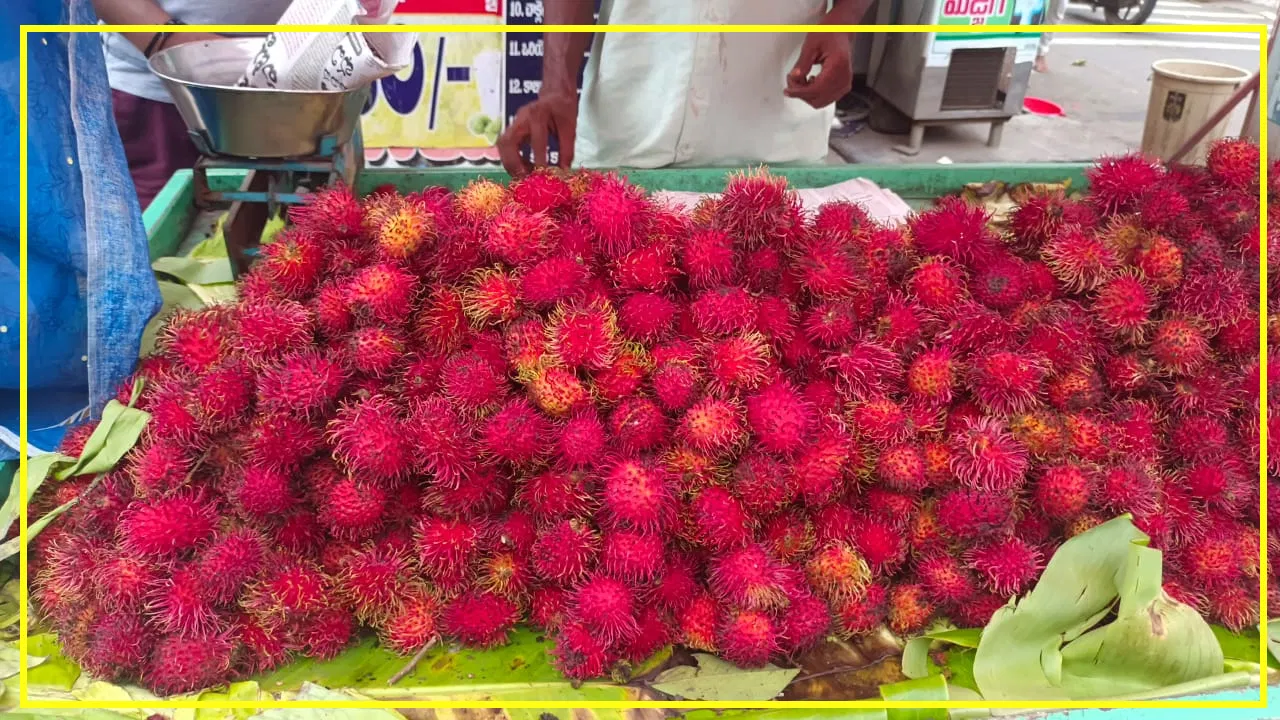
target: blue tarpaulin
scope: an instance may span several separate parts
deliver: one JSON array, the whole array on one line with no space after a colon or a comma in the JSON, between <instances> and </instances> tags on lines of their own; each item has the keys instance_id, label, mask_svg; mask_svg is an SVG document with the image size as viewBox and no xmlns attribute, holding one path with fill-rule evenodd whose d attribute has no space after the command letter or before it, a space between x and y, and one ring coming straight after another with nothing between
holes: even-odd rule
<instances>
[{"instance_id":1,"label":"blue tarpaulin","mask_svg":"<svg viewBox=\"0 0 1280 720\"><path fill-rule=\"evenodd\" d=\"M143 328L162 303L150 265L144 225L115 124L100 38L98 34L30 33L27 40L28 136L27 336L30 440L33 452L54 449L69 419L99 410L134 367ZM0 187L0 459L17 457L19 358L19 142L19 26L25 24L96 24L90 0L8 0L0 4L0 82L5 100L0 106L0 161L9 180Z\"/></svg>"}]
</instances>

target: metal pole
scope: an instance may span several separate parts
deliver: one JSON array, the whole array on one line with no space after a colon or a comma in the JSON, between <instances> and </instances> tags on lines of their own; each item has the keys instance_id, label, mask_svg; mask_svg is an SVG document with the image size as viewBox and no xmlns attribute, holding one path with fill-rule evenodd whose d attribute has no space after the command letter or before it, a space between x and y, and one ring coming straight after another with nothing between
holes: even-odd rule
<instances>
[{"instance_id":1,"label":"metal pole","mask_svg":"<svg viewBox=\"0 0 1280 720\"><path fill-rule=\"evenodd\" d=\"M1197 144L1243 100L1246 95L1257 92L1261 80L1260 71L1255 74L1222 105L1167 161L1169 165L1175 164L1189 153L1193 147ZM1276 16L1268 43L1268 57L1273 49L1276 40L1276 36L1280 31L1280 15Z\"/></svg>"}]
</instances>

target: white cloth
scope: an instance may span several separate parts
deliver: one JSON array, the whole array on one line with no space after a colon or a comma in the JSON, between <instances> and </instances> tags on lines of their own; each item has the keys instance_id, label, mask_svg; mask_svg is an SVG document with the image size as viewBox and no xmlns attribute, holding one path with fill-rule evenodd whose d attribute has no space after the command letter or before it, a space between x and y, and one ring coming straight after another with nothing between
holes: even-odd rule
<instances>
[{"instance_id":1,"label":"white cloth","mask_svg":"<svg viewBox=\"0 0 1280 720\"><path fill-rule=\"evenodd\" d=\"M805 33L745 34L708 32L695 34L659 33L599 33L595 37L585 74L574 163L584 167L739 166L750 163L818 163L825 159L835 106L819 109L783 95L787 74L797 60ZM817 24L828 9L828 0L603 0L599 24Z\"/></svg>"}]
</instances>

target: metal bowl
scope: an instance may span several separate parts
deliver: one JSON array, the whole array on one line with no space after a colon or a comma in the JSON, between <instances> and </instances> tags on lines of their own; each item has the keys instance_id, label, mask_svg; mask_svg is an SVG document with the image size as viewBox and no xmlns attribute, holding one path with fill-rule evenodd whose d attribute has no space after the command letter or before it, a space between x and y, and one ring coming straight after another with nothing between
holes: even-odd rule
<instances>
[{"instance_id":1,"label":"metal bowl","mask_svg":"<svg viewBox=\"0 0 1280 720\"><path fill-rule=\"evenodd\" d=\"M155 54L150 61L151 70L164 81L197 146L206 154L248 158L294 158L320 155L351 141L368 98L369 88L345 91L305 91L234 87L263 43L261 37L221 39L180 44Z\"/></svg>"}]
</instances>

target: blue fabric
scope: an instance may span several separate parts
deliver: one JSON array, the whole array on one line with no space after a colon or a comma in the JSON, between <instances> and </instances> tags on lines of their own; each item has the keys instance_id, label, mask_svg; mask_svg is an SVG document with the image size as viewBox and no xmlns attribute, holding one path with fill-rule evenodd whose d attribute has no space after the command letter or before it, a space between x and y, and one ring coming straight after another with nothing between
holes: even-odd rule
<instances>
[{"instance_id":1,"label":"blue fabric","mask_svg":"<svg viewBox=\"0 0 1280 720\"><path fill-rule=\"evenodd\" d=\"M88 409L99 411L134 367L143 328L162 303L151 267L145 230L114 119L100 37L96 34L29 34L28 39L28 268L28 359L29 417L33 444L46 451L59 440L62 422ZM0 459L16 457L18 365L19 159L18 114L19 93L18 26L24 24L97 23L90 0L7 0L0 4L0 82L5 100L0 105L0 163L12 181L0 188L0 325L6 330L0 334Z\"/></svg>"}]
</instances>

